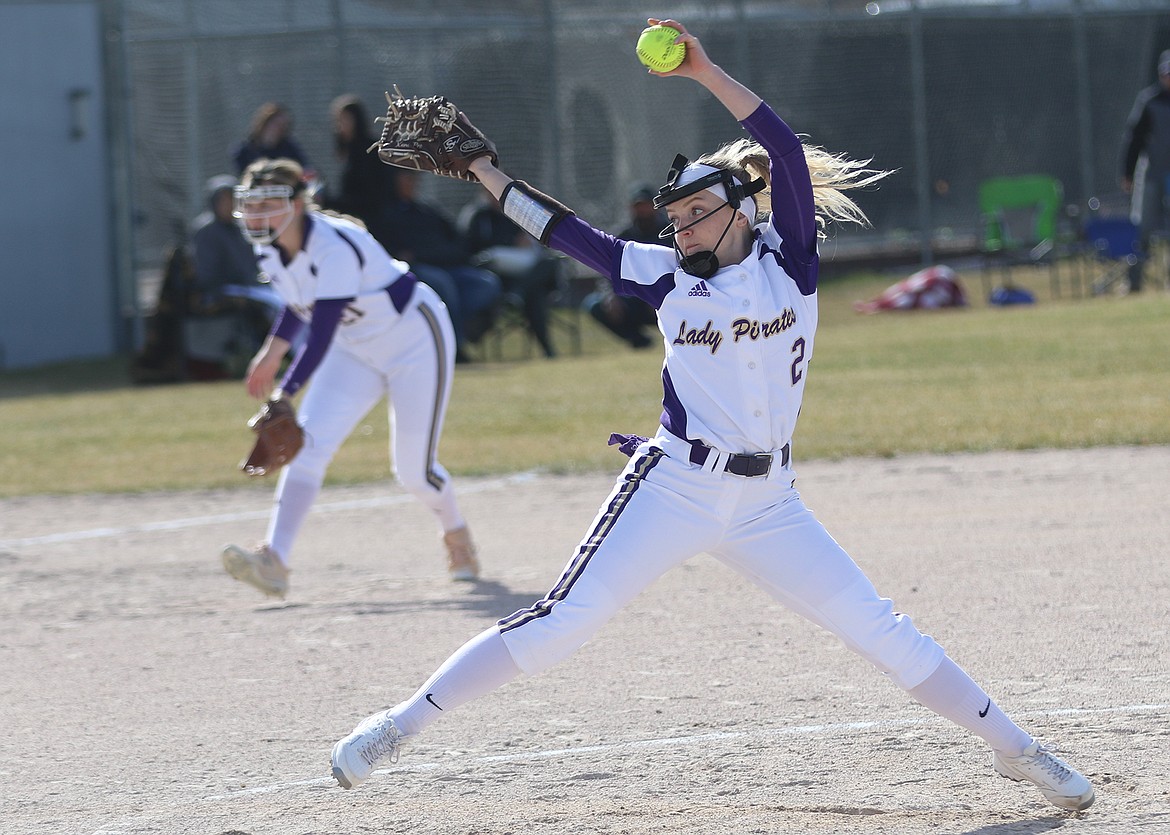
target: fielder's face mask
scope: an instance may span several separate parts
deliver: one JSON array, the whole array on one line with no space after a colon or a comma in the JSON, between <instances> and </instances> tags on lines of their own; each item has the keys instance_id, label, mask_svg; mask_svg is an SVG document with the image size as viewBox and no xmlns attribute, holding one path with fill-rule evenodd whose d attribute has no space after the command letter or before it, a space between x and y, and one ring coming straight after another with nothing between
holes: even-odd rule
<instances>
[{"instance_id":1,"label":"fielder's face mask","mask_svg":"<svg viewBox=\"0 0 1170 835\"><path fill-rule=\"evenodd\" d=\"M250 186L237 186L234 190L234 216L247 241L259 245L269 245L279 237L293 221L295 214L292 201L299 189L283 184L259 184Z\"/></svg>"},{"instance_id":2,"label":"fielder's face mask","mask_svg":"<svg viewBox=\"0 0 1170 835\"><path fill-rule=\"evenodd\" d=\"M752 181L744 187L731 172L712 166L689 162L685 156L677 155L668 175L667 183L660 188L653 202L655 208L660 209L681 199L705 190L710 191L724 201L720 206L689 224L677 228L673 223L659 233L659 239L670 239L678 257L680 267L687 273L703 279L711 278L720 268L714 251L722 242L734 221L737 212L742 212L754 224L757 206L751 196L763 190L767 186L763 178ZM676 235L697 225L715 214L724 206L731 206L727 224L712 250L704 250L684 257L678 246Z\"/></svg>"}]
</instances>

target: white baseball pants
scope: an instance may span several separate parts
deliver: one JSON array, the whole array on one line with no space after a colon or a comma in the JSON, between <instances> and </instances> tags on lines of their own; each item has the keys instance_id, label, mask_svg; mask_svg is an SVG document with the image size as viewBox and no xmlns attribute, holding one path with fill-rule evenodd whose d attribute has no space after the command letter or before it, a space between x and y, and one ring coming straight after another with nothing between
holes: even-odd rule
<instances>
[{"instance_id":1,"label":"white baseball pants","mask_svg":"<svg viewBox=\"0 0 1170 835\"><path fill-rule=\"evenodd\" d=\"M438 445L450 395L454 368L455 341L453 329L445 307L431 288L419 282L400 321L391 329L359 343L335 338L316 370L298 409L307 440L300 453L282 470L276 490L276 505L269 524L268 543L287 562L293 543L319 491L331 459L362 418L384 397L388 398L392 471L400 483L438 516L443 530L453 530L464 526L448 473L438 461Z\"/></svg>"},{"instance_id":2,"label":"white baseball pants","mask_svg":"<svg viewBox=\"0 0 1170 835\"><path fill-rule=\"evenodd\" d=\"M521 671L535 674L568 657L611 617L664 572L704 551L753 580L779 602L834 634L905 689L916 687L937 669L946 654L934 640L918 631L907 616L895 612L890 600L880 597L868 579L801 501L789 470L786 477L748 478L709 472L687 461L667 456L656 439L638 448L551 592L536 604L499 621L500 633Z\"/></svg>"}]
</instances>

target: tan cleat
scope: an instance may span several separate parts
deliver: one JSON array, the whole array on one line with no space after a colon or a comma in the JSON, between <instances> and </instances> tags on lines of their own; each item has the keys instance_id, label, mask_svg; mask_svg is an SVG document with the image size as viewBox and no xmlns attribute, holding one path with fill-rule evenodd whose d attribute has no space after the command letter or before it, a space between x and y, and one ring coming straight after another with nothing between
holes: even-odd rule
<instances>
[{"instance_id":1,"label":"tan cleat","mask_svg":"<svg viewBox=\"0 0 1170 835\"><path fill-rule=\"evenodd\" d=\"M448 570L451 579L458 581L473 581L478 578L480 570L476 548L471 539L467 526L447 532L443 535L443 540L448 552L447 558Z\"/></svg>"},{"instance_id":2,"label":"tan cleat","mask_svg":"<svg viewBox=\"0 0 1170 835\"><path fill-rule=\"evenodd\" d=\"M230 544L223 548L221 555L225 570L235 579L248 584L260 590L266 595L283 599L289 588L289 570L281 561L278 555L268 545L261 545L249 550Z\"/></svg>"}]
</instances>

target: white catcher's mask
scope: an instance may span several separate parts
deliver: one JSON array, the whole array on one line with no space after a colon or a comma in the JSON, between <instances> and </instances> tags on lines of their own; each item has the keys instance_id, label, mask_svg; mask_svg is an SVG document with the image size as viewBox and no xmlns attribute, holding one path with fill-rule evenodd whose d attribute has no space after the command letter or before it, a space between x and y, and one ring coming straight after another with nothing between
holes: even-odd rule
<instances>
[{"instance_id":1,"label":"white catcher's mask","mask_svg":"<svg viewBox=\"0 0 1170 835\"><path fill-rule=\"evenodd\" d=\"M290 225L295 215L292 204L294 189L287 185L259 185L250 187L238 186L234 189L234 206L233 215L247 240L255 245L270 245Z\"/></svg>"}]
</instances>

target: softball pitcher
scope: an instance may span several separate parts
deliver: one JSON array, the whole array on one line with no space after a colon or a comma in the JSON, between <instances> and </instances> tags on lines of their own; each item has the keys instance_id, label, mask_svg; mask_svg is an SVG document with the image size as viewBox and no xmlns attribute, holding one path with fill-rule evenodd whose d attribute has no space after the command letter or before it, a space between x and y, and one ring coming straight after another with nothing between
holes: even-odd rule
<instances>
[{"instance_id":1,"label":"softball pitcher","mask_svg":"<svg viewBox=\"0 0 1170 835\"><path fill-rule=\"evenodd\" d=\"M312 377L299 409L305 437L304 447L280 474L265 544L250 549L228 544L221 553L227 573L271 596L285 597L289 586L289 558L298 533L322 485L329 462L356 425L382 397L389 397L392 463L397 480L438 516L453 579L475 580L479 569L475 549L448 476L436 455L449 397L454 365L454 333L446 308L431 288L417 281L407 264L393 259L357 221L318 211L305 192L300 165L290 159L258 160L246 170L236 192L236 215L244 233L256 247L260 269L286 303L267 340L250 363L245 382L251 397L291 398ZM272 387L284 357L306 328L303 343L276 390Z\"/></svg>"},{"instance_id":2,"label":"softball pitcher","mask_svg":"<svg viewBox=\"0 0 1170 835\"><path fill-rule=\"evenodd\" d=\"M469 160L469 171L502 202L507 214L536 237L611 279L616 293L640 298L655 308L665 345L663 414L656 438L614 437L632 457L550 593L530 607L504 618L457 650L412 697L363 721L332 748L333 775L344 788L356 787L384 757L395 761L401 743L454 709L523 673L533 675L568 657L611 617L665 571L704 551L754 581L777 600L834 634L922 704L988 741L998 774L1035 784L1051 803L1067 809L1085 809L1095 798L1090 783L1008 718L979 686L883 597L807 509L793 486L791 440L815 347L819 229L828 220L865 222L863 214L844 192L885 175L803 144L762 100L711 62L699 41L675 21L662 21L680 31L687 57L677 69L659 75L692 78L717 98L751 135L692 162L678 157L655 201L669 217L663 245L624 242L593 228L548 196L502 173L487 154Z\"/></svg>"}]
</instances>

